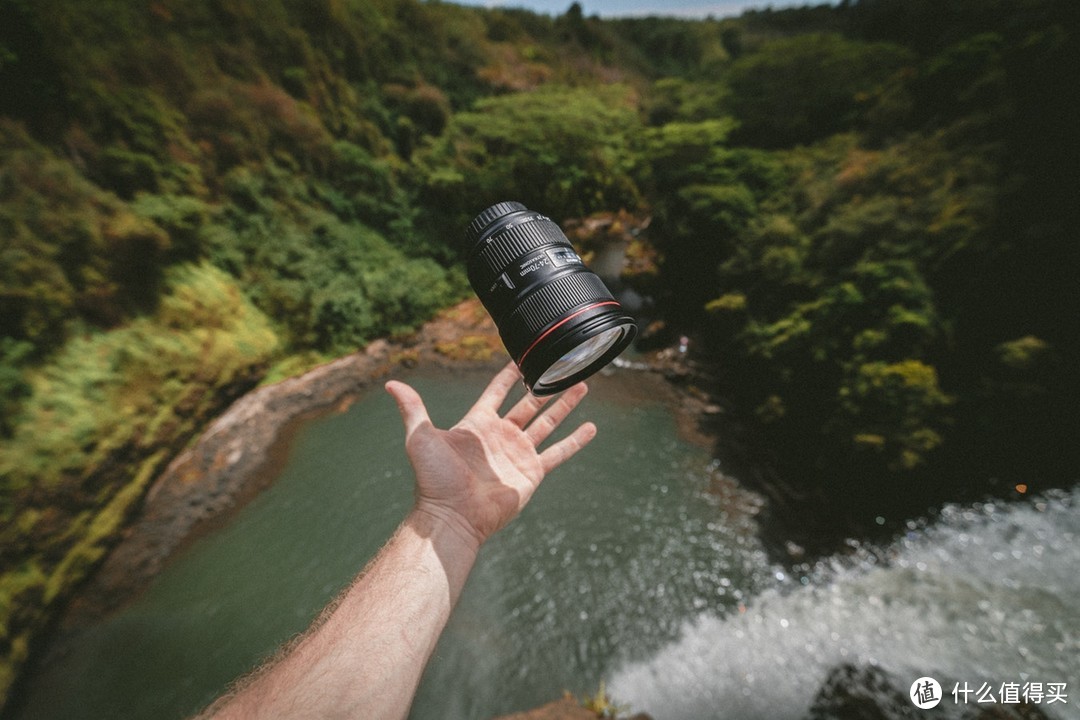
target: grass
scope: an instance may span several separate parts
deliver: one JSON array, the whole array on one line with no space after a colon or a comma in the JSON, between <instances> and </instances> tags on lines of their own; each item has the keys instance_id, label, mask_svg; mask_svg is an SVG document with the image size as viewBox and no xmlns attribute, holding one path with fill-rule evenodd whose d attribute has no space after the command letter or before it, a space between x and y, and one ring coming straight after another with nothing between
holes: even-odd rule
<instances>
[{"instance_id":1,"label":"grass","mask_svg":"<svg viewBox=\"0 0 1080 720\"><path fill-rule=\"evenodd\" d=\"M233 398L256 384L278 353L279 343L270 321L247 301L229 277L207 265L182 265L170 271L167 290L155 313L112 330L76 336L30 378L33 393L24 406L14 436L0 448L0 581L0 704L30 651L31 639L44 625L52 607L95 568L115 540L151 482L180 447Z\"/></svg>"}]
</instances>

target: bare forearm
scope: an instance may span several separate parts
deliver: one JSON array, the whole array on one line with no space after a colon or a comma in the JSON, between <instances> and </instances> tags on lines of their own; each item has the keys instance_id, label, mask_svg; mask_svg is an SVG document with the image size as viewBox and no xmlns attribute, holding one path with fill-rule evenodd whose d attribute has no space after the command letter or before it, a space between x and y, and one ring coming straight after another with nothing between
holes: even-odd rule
<instances>
[{"instance_id":1,"label":"bare forearm","mask_svg":"<svg viewBox=\"0 0 1080 720\"><path fill-rule=\"evenodd\" d=\"M267 666L231 695L214 704L203 716L219 718L275 718L294 717L394 719L406 717L424 668L462 590L481 543L519 514L546 474L579 451L595 436L595 426L588 422L541 451L537 450L587 393L583 383L571 388L545 409L545 400L526 395L502 417L499 409L520 376L512 362L497 374L462 420L446 431L434 427L420 396L406 384L392 380L385 386L398 403L406 429L406 451L417 476L417 506L377 557L346 592L280 660Z\"/></svg>"},{"instance_id":2,"label":"bare forearm","mask_svg":"<svg viewBox=\"0 0 1080 720\"><path fill-rule=\"evenodd\" d=\"M424 668L460 594L476 556L476 544L436 516L415 509L379 554L344 594L332 611L279 662L271 666L219 707L214 718L278 717L363 718L405 718Z\"/></svg>"}]
</instances>

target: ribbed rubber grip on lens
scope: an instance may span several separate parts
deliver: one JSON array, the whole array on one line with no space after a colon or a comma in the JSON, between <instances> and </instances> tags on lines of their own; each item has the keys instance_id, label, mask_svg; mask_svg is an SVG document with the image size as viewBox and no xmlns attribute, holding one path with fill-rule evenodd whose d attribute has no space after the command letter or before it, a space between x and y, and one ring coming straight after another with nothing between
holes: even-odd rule
<instances>
[{"instance_id":1,"label":"ribbed rubber grip on lens","mask_svg":"<svg viewBox=\"0 0 1080 720\"><path fill-rule=\"evenodd\" d=\"M549 245L560 245L572 248L571 244L556 224L548 220L540 220L527 222L512 226L498 232L498 237L484 246L475 259L482 267L488 278L495 278L504 271L513 261L523 259L526 255L539 248Z\"/></svg>"},{"instance_id":2,"label":"ribbed rubber grip on lens","mask_svg":"<svg viewBox=\"0 0 1080 720\"><path fill-rule=\"evenodd\" d=\"M614 299L600 278L594 274L587 272L580 272L562 276L538 288L525 299L508 317L506 321L507 331L515 333L524 330L523 337L533 337L553 322L558 320L571 310L591 302L602 302Z\"/></svg>"},{"instance_id":3,"label":"ribbed rubber grip on lens","mask_svg":"<svg viewBox=\"0 0 1080 720\"><path fill-rule=\"evenodd\" d=\"M505 215L515 212L528 210L525 206L515 201L499 202L487 208L474 218L466 230L466 239L470 247L477 241L482 233L492 222Z\"/></svg>"}]
</instances>

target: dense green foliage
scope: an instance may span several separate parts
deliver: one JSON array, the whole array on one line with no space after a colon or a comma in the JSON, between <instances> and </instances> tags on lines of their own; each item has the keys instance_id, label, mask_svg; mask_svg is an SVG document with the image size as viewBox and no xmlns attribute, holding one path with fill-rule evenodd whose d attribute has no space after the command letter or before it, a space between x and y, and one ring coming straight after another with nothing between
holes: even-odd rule
<instances>
[{"instance_id":1,"label":"dense green foliage","mask_svg":"<svg viewBox=\"0 0 1080 720\"><path fill-rule=\"evenodd\" d=\"M1061 0L862 0L704 21L586 18L577 4L555 19L516 10L479 10L431 0L107 0L3 0L0 4L0 618L0 698L46 613L100 558L155 471L232 397L297 357L329 357L412 327L465 293L458 237L471 215L495 200L518 199L558 220L624 210L651 219L631 282L651 298L669 330L694 336L695 357L716 370L717 386L788 484L836 500L845 533L874 517L923 512L932 502L1070 482L1076 477L1080 423L1080 282L1080 149L1071 69L1080 66L1078 10Z\"/></svg>"},{"instance_id":2,"label":"dense green foliage","mask_svg":"<svg viewBox=\"0 0 1080 720\"><path fill-rule=\"evenodd\" d=\"M861 524L923 511L932 502L1070 483L1077 477L1080 337L1075 321L1080 305L1077 182L1080 171L1080 134L1065 125L1078 108L1066 69L1080 60L1077 13L1058 2L1026 2L1024 9L959 1L947 3L864 2L805 16L807 33L773 24L773 34L761 33L765 13L743 16L737 56L709 82L692 73L659 81L646 155L654 220L649 233L664 256L660 277L670 320L698 331L741 418L751 418L783 476L810 492L828 498L842 522Z\"/></svg>"},{"instance_id":3,"label":"dense green foliage","mask_svg":"<svg viewBox=\"0 0 1080 720\"><path fill-rule=\"evenodd\" d=\"M65 593L103 556L138 503L149 482L164 468L179 446L231 400L257 382L276 353L279 341L265 316L252 306L223 272L205 265L183 265L169 270L164 279L166 292L155 314L139 318L112 332L87 334L72 338L48 363L26 374L30 391L11 439L0 447L0 563L6 570L0 578L0 611L4 620L2 643L9 661L0 667L0 681L5 687L12 681L13 664L25 658L31 633L41 624L42 614L64 599Z\"/></svg>"},{"instance_id":4,"label":"dense green foliage","mask_svg":"<svg viewBox=\"0 0 1080 720\"><path fill-rule=\"evenodd\" d=\"M505 197L516 197L528 207L542 208L556 218L578 217L607 209L636 206L639 196L630 175L638 152L633 143L641 128L628 88L616 86L597 88L541 88L529 93L498 96L479 101L470 111L457 113L435 145L424 153L425 175L421 206L441 220L453 219L459 228L470 221L478 208L490 205Z\"/></svg>"}]
</instances>

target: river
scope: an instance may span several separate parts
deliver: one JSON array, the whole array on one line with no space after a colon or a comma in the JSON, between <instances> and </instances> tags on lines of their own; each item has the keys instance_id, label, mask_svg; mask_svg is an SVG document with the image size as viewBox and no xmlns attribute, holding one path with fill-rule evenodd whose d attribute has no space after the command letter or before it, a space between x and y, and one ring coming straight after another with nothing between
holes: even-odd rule
<instances>
[{"instance_id":1,"label":"river","mask_svg":"<svg viewBox=\"0 0 1080 720\"><path fill-rule=\"evenodd\" d=\"M748 497L717 491L718 468L707 450L681 437L655 375L622 371L597 379L577 417L595 420L601 432L587 450L548 477L522 516L487 544L421 684L411 716L415 720L482 718L539 705L568 691L593 694L602 680L616 700L661 720L700 718L803 718L830 671L843 663L880 668L903 693L917 676L936 676L951 706L954 683L1065 683L1066 701L1039 705L1049 718L1080 718L1080 608L1080 493L1063 493L1022 504L948 508L932 523L912 522L908 534L891 544L826 559L796 577L770 562L756 533ZM298 433L279 478L221 529L196 541L123 610L57 643L29 679L15 718L181 718L207 703L228 683L305 626L383 544L411 503L411 479L397 410L385 392L373 391L343 413L313 420ZM406 377L425 397L436 424L449 425L473 402L489 373L426 370Z\"/></svg>"}]
</instances>

